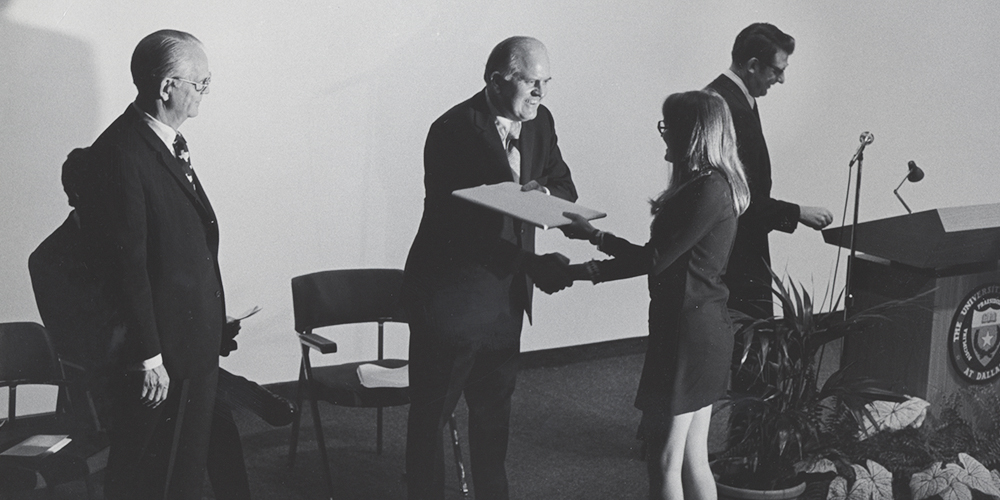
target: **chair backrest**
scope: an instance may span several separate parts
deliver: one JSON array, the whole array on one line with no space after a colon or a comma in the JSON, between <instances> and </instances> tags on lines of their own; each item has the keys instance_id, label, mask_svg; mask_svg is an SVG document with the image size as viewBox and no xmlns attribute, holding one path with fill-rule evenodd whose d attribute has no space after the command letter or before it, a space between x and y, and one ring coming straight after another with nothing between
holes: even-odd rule
<instances>
[{"instance_id":1,"label":"chair backrest","mask_svg":"<svg viewBox=\"0 0 1000 500\"><path fill-rule=\"evenodd\" d=\"M8 387L8 401L7 422L14 422L17 412L17 386L24 384L38 384L57 385L64 380L64 375L53 345L47 331L41 325L31 322L15 322L11 323L0 323L0 387ZM60 385L60 397L64 394ZM60 405L57 401L57 412Z\"/></svg>"},{"instance_id":2,"label":"chair backrest","mask_svg":"<svg viewBox=\"0 0 1000 500\"><path fill-rule=\"evenodd\" d=\"M299 276L292 279L292 292L296 332L306 333L316 328L347 324L373 322L407 322L399 300L404 271L397 269L349 269L325 271Z\"/></svg>"},{"instance_id":3,"label":"chair backrest","mask_svg":"<svg viewBox=\"0 0 1000 500\"><path fill-rule=\"evenodd\" d=\"M16 322L12 323L0 323L0 387L24 384L52 384L63 380L62 369L48 333L41 325L31 322Z\"/></svg>"}]
</instances>

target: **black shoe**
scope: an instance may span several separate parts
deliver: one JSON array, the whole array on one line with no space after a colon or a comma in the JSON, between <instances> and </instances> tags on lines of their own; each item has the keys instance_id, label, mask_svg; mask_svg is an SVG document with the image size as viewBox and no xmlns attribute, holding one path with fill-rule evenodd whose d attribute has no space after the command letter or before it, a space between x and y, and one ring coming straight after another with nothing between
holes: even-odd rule
<instances>
[{"instance_id":1,"label":"black shoe","mask_svg":"<svg viewBox=\"0 0 1000 500\"><path fill-rule=\"evenodd\" d=\"M235 375L225 370L220 368L219 375L218 389L219 397L223 399L234 408L245 408L258 416L272 426L285 426L292 422L297 412L294 404L285 398L273 393L260 385L243 377Z\"/></svg>"}]
</instances>

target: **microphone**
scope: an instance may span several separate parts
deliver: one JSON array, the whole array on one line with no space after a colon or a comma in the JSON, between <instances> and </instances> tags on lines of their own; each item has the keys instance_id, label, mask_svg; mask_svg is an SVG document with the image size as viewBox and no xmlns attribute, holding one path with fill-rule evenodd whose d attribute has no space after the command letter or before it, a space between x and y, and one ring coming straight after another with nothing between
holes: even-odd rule
<instances>
[{"instance_id":1,"label":"microphone","mask_svg":"<svg viewBox=\"0 0 1000 500\"><path fill-rule=\"evenodd\" d=\"M908 161L908 173L893 192L908 212L908 213L912 214L912 212L901 196L899 195L898 191L905 181L909 181L913 183L923 180L924 174L923 170L919 168L913 160Z\"/></svg>"},{"instance_id":2,"label":"microphone","mask_svg":"<svg viewBox=\"0 0 1000 500\"><path fill-rule=\"evenodd\" d=\"M849 163L849 167L853 167L854 164L862 157L865 147L873 142L874 138L873 134L868 131L864 131L860 136L860 140L861 144Z\"/></svg>"}]
</instances>

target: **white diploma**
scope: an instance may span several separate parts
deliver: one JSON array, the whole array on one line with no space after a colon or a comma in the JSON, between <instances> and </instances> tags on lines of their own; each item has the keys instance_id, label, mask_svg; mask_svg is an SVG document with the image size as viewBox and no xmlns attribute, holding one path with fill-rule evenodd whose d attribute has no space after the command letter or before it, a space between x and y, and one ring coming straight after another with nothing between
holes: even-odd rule
<instances>
[{"instance_id":1,"label":"white diploma","mask_svg":"<svg viewBox=\"0 0 1000 500\"><path fill-rule=\"evenodd\" d=\"M597 211L569 201L537 191L521 191L521 186L513 181L498 184L484 185L453 191L453 195L471 202L516 218L544 229L566 225L573 221L561 215L565 212L576 213L588 220L606 217L606 213Z\"/></svg>"}]
</instances>

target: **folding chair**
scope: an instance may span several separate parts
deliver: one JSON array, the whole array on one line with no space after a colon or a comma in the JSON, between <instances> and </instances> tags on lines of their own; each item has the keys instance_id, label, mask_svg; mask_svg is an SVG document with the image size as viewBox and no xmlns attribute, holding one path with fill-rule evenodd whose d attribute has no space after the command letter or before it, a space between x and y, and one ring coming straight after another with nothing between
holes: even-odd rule
<instances>
[{"instance_id":1,"label":"folding chair","mask_svg":"<svg viewBox=\"0 0 1000 500\"><path fill-rule=\"evenodd\" d=\"M292 290L295 327L302 350L296 402L297 407L301 409L303 389L308 393L312 406L312 416L325 475L331 498L333 497L333 484L317 401L322 400L338 406L377 408L376 441L376 452L381 455L383 436L382 427L383 407L406 405L410 403L408 387L364 387L358 377L358 366L370 363L385 368L393 369L406 366L408 361L399 359L384 359L384 324L388 322L405 323L406 319L399 301L403 272L397 269L351 269L319 272L292 278ZM359 323L377 323L378 344L376 360L312 368L310 360L310 349L326 355L337 351L336 343L314 332L318 328ZM463 496L469 493L455 418L453 414L449 421L458 477ZM289 458L290 467L294 465L300 422L298 415L293 421Z\"/></svg>"},{"instance_id":2,"label":"folding chair","mask_svg":"<svg viewBox=\"0 0 1000 500\"><path fill-rule=\"evenodd\" d=\"M0 456L0 492L35 489L44 486L52 496L56 485L75 480L85 480L89 497L96 497L90 475L104 468L107 460L108 442L105 434L99 431L99 424L87 391L68 391L73 382L67 380L48 333L40 324L28 322L0 323L0 386L8 389L8 414L6 419L0 419L0 450L8 450L27 438L38 435L68 435L73 441L57 451L42 453L36 456ZM52 385L58 388L57 404L54 413L17 417L17 390L19 385ZM88 401L74 401L71 394L83 395ZM89 411L82 412L81 407Z\"/></svg>"}]
</instances>

